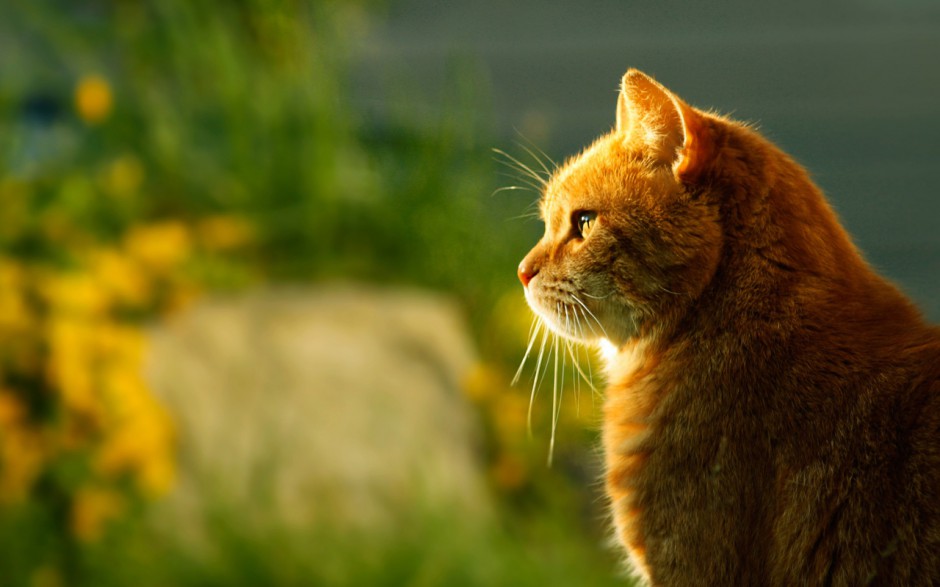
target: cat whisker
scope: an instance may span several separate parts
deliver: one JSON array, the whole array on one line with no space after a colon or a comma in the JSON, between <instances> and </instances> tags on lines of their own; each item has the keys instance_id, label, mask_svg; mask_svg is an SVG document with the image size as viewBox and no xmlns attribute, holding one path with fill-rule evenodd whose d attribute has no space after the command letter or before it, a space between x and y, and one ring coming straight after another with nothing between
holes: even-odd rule
<instances>
[{"instance_id":1,"label":"cat whisker","mask_svg":"<svg viewBox=\"0 0 940 587\"><path fill-rule=\"evenodd\" d=\"M597 390L593 383L593 376L588 377L584 372L577 357L574 356L571 346L569 344L569 353L572 353L572 359L575 367L580 377L596 394ZM578 329L579 337L583 338L583 331L579 319L575 323ZM577 317L577 312L578 308L574 306L575 317ZM579 355L580 353L580 344L579 346Z\"/></svg>"},{"instance_id":2,"label":"cat whisker","mask_svg":"<svg viewBox=\"0 0 940 587\"><path fill-rule=\"evenodd\" d=\"M508 166L513 167L536 181L540 185L544 187L547 183L547 179L535 171L517 158L502 150L494 147L493 151L505 158L502 162Z\"/></svg>"},{"instance_id":3,"label":"cat whisker","mask_svg":"<svg viewBox=\"0 0 940 587\"><path fill-rule=\"evenodd\" d=\"M547 176L551 176L553 171L549 169L541 158L535 154L532 150L523 144L517 141L517 145L526 151L540 166ZM557 164L553 167L557 168ZM552 160L549 158L550 162Z\"/></svg>"},{"instance_id":4,"label":"cat whisker","mask_svg":"<svg viewBox=\"0 0 940 587\"><path fill-rule=\"evenodd\" d=\"M588 377L589 385L592 391L591 398L592 410L596 409L595 398L601 394L600 390L594 385L593 376L592 356L590 351L583 347L579 349L579 356L583 352L586 357L588 372Z\"/></svg>"},{"instance_id":5,"label":"cat whisker","mask_svg":"<svg viewBox=\"0 0 940 587\"><path fill-rule=\"evenodd\" d=\"M511 385L515 386L519 379L531 351L533 347L542 324L538 317L533 317L532 325L530 327L528 338L528 342L526 350L519 366L511 382Z\"/></svg>"},{"instance_id":6,"label":"cat whisker","mask_svg":"<svg viewBox=\"0 0 940 587\"><path fill-rule=\"evenodd\" d=\"M536 218L540 218L541 214L540 210L538 208L538 201L529 204L523 213L517 216L506 219L509 221L523 219ZM519 188L522 189L527 189L525 188Z\"/></svg>"},{"instance_id":7,"label":"cat whisker","mask_svg":"<svg viewBox=\"0 0 940 587\"><path fill-rule=\"evenodd\" d=\"M543 326L540 348L533 377L533 384L531 392L527 415L527 432L529 437L532 438L532 415L534 403L541 380L543 379L547 370L548 360L545 361L545 369L542 371L542 364L548 338L551 334L549 328ZM541 324L541 319L537 318Z\"/></svg>"},{"instance_id":8,"label":"cat whisker","mask_svg":"<svg viewBox=\"0 0 940 587\"><path fill-rule=\"evenodd\" d=\"M574 389L576 401L576 413L580 416L580 379L575 373L581 370L579 365L578 365L576 357L574 355L571 341L565 341L567 356L571 358L573 371L572 376L573 380L572 385Z\"/></svg>"},{"instance_id":9,"label":"cat whisker","mask_svg":"<svg viewBox=\"0 0 940 587\"><path fill-rule=\"evenodd\" d=\"M574 352L574 344L569 341L567 345L568 353L572 360L573 367L578 375L573 375L576 400L576 408L578 417L580 417L581 399L581 384L582 380L593 388L593 386L586 378L580 363L581 344L577 345L578 352L577 357ZM578 312L579 308L576 306L571 306L571 321L572 329L580 340L584 338L583 326Z\"/></svg>"},{"instance_id":10,"label":"cat whisker","mask_svg":"<svg viewBox=\"0 0 940 587\"><path fill-rule=\"evenodd\" d=\"M560 412L559 397L559 381L558 377L559 367L559 339L556 335L554 338L554 357L553 380L553 385L551 421L551 430L549 448L549 452L547 461L548 467L552 466L558 419L558 413Z\"/></svg>"},{"instance_id":11,"label":"cat whisker","mask_svg":"<svg viewBox=\"0 0 940 587\"><path fill-rule=\"evenodd\" d=\"M568 304L565 304L565 331L570 334L577 333L577 329L574 327L577 325L576 316L574 312L574 306L572 306L570 316L568 312ZM578 360L574 357L574 353L571 349L571 340L565 340L565 349L568 351L565 357L571 357L571 366L575 371L580 370L580 365L578 365ZM576 386L575 393L580 394L580 392L577 388L577 386L580 382L577 377L574 377L574 382ZM564 376L562 376L562 381L564 381ZM563 369L561 373L565 373Z\"/></svg>"},{"instance_id":12,"label":"cat whisker","mask_svg":"<svg viewBox=\"0 0 940 587\"><path fill-rule=\"evenodd\" d=\"M557 162L536 144L517 129L515 129L519 136L541 155L541 157L537 157L534 153L530 153L540 164L545 169L546 167L542 160L542 157L550 163L552 170L557 170L559 166ZM516 141L521 147L525 148L525 146Z\"/></svg>"},{"instance_id":13,"label":"cat whisker","mask_svg":"<svg viewBox=\"0 0 940 587\"><path fill-rule=\"evenodd\" d=\"M551 428L547 461L548 466L553 466L554 452L566 386L570 386L576 394L577 411L580 416L580 393L582 384L586 384L592 391L592 398L600 392L594 385L592 368L588 359L588 368L590 372L586 372L581 359L581 345L575 350L573 341L555 333L545 320L536 315L529 329L526 348L519 366L512 380L513 385L517 384L530 357L536 356L527 414L527 431L530 439L532 435L532 424L535 402L542 385L550 369L552 380ZM560 331L579 339L584 339L586 327L596 330L594 324L600 325L595 318L590 318L590 310L574 295L577 305L566 302L556 301L554 315L559 323ZM571 369L567 366L570 357ZM534 353L538 345L538 354Z\"/></svg>"},{"instance_id":14,"label":"cat whisker","mask_svg":"<svg viewBox=\"0 0 940 587\"><path fill-rule=\"evenodd\" d=\"M590 315L594 323L598 326L605 337L609 338L608 334L599 320L596 316L575 294L571 294L572 299L581 306L582 309L586 312L585 316ZM594 331L592 324L592 331Z\"/></svg>"},{"instance_id":15,"label":"cat whisker","mask_svg":"<svg viewBox=\"0 0 940 587\"><path fill-rule=\"evenodd\" d=\"M593 365L592 356L589 350L583 349L583 346L579 351L583 350L587 357L588 373L589 385L593 392L592 397L592 407L593 407L594 396L600 395L600 390L595 386L593 378Z\"/></svg>"},{"instance_id":16,"label":"cat whisker","mask_svg":"<svg viewBox=\"0 0 940 587\"><path fill-rule=\"evenodd\" d=\"M510 186L505 186L495 189L490 195L490 197L493 197L500 193L507 191L521 191L538 192L531 187L514 185L508 185Z\"/></svg>"},{"instance_id":17,"label":"cat whisker","mask_svg":"<svg viewBox=\"0 0 940 587\"><path fill-rule=\"evenodd\" d=\"M507 218L505 222L520 220L525 220L538 219L540 215L538 212L532 212L528 213L522 214L516 216Z\"/></svg>"},{"instance_id":18,"label":"cat whisker","mask_svg":"<svg viewBox=\"0 0 940 587\"><path fill-rule=\"evenodd\" d=\"M503 172L497 172L497 175L518 181L528 186L528 190L540 195L541 195L544 185L532 180L526 176L521 177L515 174ZM518 186L522 189L526 189L524 186Z\"/></svg>"},{"instance_id":19,"label":"cat whisker","mask_svg":"<svg viewBox=\"0 0 940 587\"><path fill-rule=\"evenodd\" d=\"M678 292L676 292L672 291L661 285L657 285L658 289L667 293L678 296L683 295Z\"/></svg>"},{"instance_id":20,"label":"cat whisker","mask_svg":"<svg viewBox=\"0 0 940 587\"><path fill-rule=\"evenodd\" d=\"M564 304L560 306L564 310L565 322L565 332L570 334L571 330L568 309L568 304Z\"/></svg>"},{"instance_id":21,"label":"cat whisker","mask_svg":"<svg viewBox=\"0 0 940 587\"><path fill-rule=\"evenodd\" d=\"M516 158L504 153L505 156L511 159L500 161L511 169L515 170L532 179L542 185L547 185L549 175L543 175L540 171L533 168Z\"/></svg>"},{"instance_id":22,"label":"cat whisker","mask_svg":"<svg viewBox=\"0 0 940 587\"><path fill-rule=\"evenodd\" d=\"M580 362L580 358L581 348L579 344L576 355L572 344L569 344L569 353L571 357L577 374L574 378L577 410L577 416L580 417L581 413L581 391L582 381L590 387L592 388L592 392L596 391L586 376Z\"/></svg>"}]
</instances>

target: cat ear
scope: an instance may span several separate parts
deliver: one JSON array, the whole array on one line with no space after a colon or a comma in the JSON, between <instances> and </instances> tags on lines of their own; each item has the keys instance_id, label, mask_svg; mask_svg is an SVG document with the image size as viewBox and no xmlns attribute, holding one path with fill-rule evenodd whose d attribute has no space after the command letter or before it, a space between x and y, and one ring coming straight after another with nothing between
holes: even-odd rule
<instances>
[{"instance_id":1,"label":"cat ear","mask_svg":"<svg viewBox=\"0 0 940 587\"><path fill-rule=\"evenodd\" d=\"M676 96L653 79L634 69L630 69L623 78L617 106L616 131L624 136L627 142L638 142L660 159L671 165L677 178L686 182L692 182L698 179L707 163L711 151L707 128L701 116Z\"/></svg>"}]
</instances>

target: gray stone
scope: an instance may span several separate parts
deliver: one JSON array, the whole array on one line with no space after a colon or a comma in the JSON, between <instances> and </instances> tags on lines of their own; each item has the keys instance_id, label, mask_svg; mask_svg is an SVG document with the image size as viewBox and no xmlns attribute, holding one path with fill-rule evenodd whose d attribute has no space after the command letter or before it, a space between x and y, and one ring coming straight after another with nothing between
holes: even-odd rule
<instances>
[{"instance_id":1,"label":"gray stone","mask_svg":"<svg viewBox=\"0 0 940 587\"><path fill-rule=\"evenodd\" d=\"M177 422L181 461L178 487L162 507L160 518L198 520L218 504L292 525L333 524L370 531L393 527L404 515L455 509L485 519L490 508L476 452L477 438L474 416L459 387L476 357L459 309L450 299L425 292L336 285L311 289L276 289L205 300L153 330L147 377Z\"/></svg>"}]
</instances>

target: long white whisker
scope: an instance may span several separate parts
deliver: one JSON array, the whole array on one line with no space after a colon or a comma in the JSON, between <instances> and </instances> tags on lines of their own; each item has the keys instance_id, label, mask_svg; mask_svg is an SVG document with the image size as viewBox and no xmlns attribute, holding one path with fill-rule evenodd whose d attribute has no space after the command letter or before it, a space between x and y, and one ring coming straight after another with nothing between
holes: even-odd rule
<instances>
[{"instance_id":1,"label":"long white whisker","mask_svg":"<svg viewBox=\"0 0 940 587\"><path fill-rule=\"evenodd\" d=\"M509 185L511 186L506 186L495 189L490 195L490 198L498 194L507 191L527 191L531 192L540 193L539 190L534 189L533 187L525 186Z\"/></svg>"},{"instance_id":2,"label":"long white whisker","mask_svg":"<svg viewBox=\"0 0 940 587\"><path fill-rule=\"evenodd\" d=\"M565 319L565 330L566 334L570 334L571 331L570 322L567 304L563 304L562 307L564 311ZM563 353L562 374L562 382L564 387L565 375L565 368L567 360L567 355ZM563 341L565 345L570 347L570 342L566 339Z\"/></svg>"},{"instance_id":3,"label":"long white whisker","mask_svg":"<svg viewBox=\"0 0 940 587\"><path fill-rule=\"evenodd\" d=\"M574 299L581 307L586 312L586 316L589 315L597 325L600 329L604 336L609 338L603 326L599 320L596 316L576 295L572 294L572 299Z\"/></svg>"},{"instance_id":4,"label":"long white whisker","mask_svg":"<svg viewBox=\"0 0 940 587\"><path fill-rule=\"evenodd\" d=\"M576 413L579 418L581 413L580 409L581 399L581 381L583 377L573 374L576 403ZM583 339L583 333L577 311L577 306L572 306L572 320L573 328L579 339ZM582 369L578 357L574 355L573 350L574 344L569 344L569 353L572 359L573 367L576 373L580 373ZM580 348L580 343L576 346Z\"/></svg>"},{"instance_id":5,"label":"long white whisker","mask_svg":"<svg viewBox=\"0 0 940 587\"><path fill-rule=\"evenodd\" d=\"M530 177L536 180L539 184L544 186L546 183L546 179L534 171L530 167L513 156L500 149L494 148L493 151L498 154L506 158L510 162L514 164L518 169Z\"/></svg>"},{"instance_id":6,"label":"long white whisker","mask_svg":"<svg viewBox=\"0 0 940 587\"><path fill-rule=\"evenodd\" d=\"M531 439L532 433L532 416L534 403L540 383L544 376L547 369L547 360L545 370L541 370L546 343L550 334L550 330L546 327L542 331L541 343L533 378L533 384L531 392L527 415L527 434Z\"/></svg>"},{"instance_id":7,"label":"long white whisker","mask_svg":"<svg viewBox=\"0 0 940 587\"><path fill-rule=\"evenodd\" d=\"M587 297L598 300L603 300L609 298L613 293L613 291L610 292L603 296L595 296L582 291L583 296L584 295Z\"/></svg>"},{"instance_id":8,"label":"long white whisker","mask_svg":"<svg viewBox=\"0 0 940 587\"><path fill-rule=\"evenodd\" d=\"M582 348L583 351L586 357L588 368L588 379L589 385L592 390L592 407L594 406L593 401L595 396L600 395L600 390L595 384L593 374L594 355L586 348Z\"/></svg>"},{"instance_id":9,"label":"long white whisker","mask_svg":"<svg viewBox=\"0 0 940 587\"><path fill-rule=\"evenodd\" d=\"M570 334L570 322L569 317L568 308L567 304L565 304L560 307L562 307L564 311L565 321L565 330L566 334Z\"/></svg>"},{"instance_id":10,"label":"long white whisker","mask_svg":"<svg viewBox=\"0 0 940 587\"><path fill-rule=\"evenodd\" d=\"M596 406L595 405L595 398L598 394L598 390L594 387L593 376L593 371L591 361L591 353L583 347L578 349L579 358L584 357L587 364L588 385L592 392L590 394L591 404L592 414Z\"/></svg>"},{"instance_id":11,"label":"long white whisker","mask_svg":"<svg viewBox=\"0 0 940 587\"><path fill-rule=\"evenodd\" d=\"M536 316L535 316L531 325L528 337L529 341L526 350L518 368L511 382L513 386L517 383L523 370L525 364L533 347L539 330L541 326L541 320Z\"/></svg>"},{"instance_id":12,"label":"long white whisker","mask_svg":"<svg viewBox=\"0 0 940 587\"><path fill-rule=\"evenodd\" d=\"M514 217L508 218L507 221L512 220L516 220L526 218L537 218L541 216L540 212L537 205L537 201L529 205L522 214ZM527 189L525 188L519 188L522 189Z\"/></svg>"},{"instance_id":13,"label":"long white whisker","mask_svg":"<svg viewBox=\"0 0 940 587\"><path fill-rule=\"evenodd\" d=\"M516 174L512 174L503 172L497 172L497 175L510 178L526 185L534 192L540 195L545 184L535 182L528 178L527 174L521 177Z\"/></svg>"},{"instance_id":14,"label":"long white whisker","mask_svg":"<svg viewBox=\"0 0 940 587\"><path fill-rule=\"evenodd\" d=\"M581 370L578 360L574 353L572 341L566 341L567 354L572 360L573 373L572 375L576 401L576 412L579 417L580 415L580 391L582 378L577 375Z\"/></svg>"},{"instance_id":15,"label":"long white whisker","mask_svg":"<svg viewBox=\"0 0 940 587\"><path fill-rule=\"evenodd\" d=\"M571 349L571 345L569 345L569 352L572 353L572 358L574 362L574 365L578 373L585 383L587 383L593 391L597 391L593 383L593 377L589 378L584 372L580 365L578 360L573 354L573 350ZM579 353L580 351L580 344L579 347Z\"/></svg>"},{"instance_id":16,"label":"long white whisker","mask_svg":"<svg viewBox=\"0 0 940 587\"><path fill-rule=\"evenodd\" d=\"M593 380L593 361L590 351L582 345L578 345L577 352L577 357L572 357L578 369L580 379L584 381L592 391L591 395L592 411L596 409L596 397L601 395ZM576 324L580 338L584 339L584 327L578 314L579 309L586 322L587 320L587 315L583 309L574 306L574 315L576 320ZM584 357L587 364L587 375L581 365L581 357ZM579 416L580 414L580 395L579 395L578 402Z\"/></svg>"},{"instance_id":17,"label":"long white whisker","mask_svg":"<svg viewBox=\"0 0 940 587\"><path fill-rule=\"evenodd\" d=\"M514 129L518 135L536 150L551 164L553 169L557 169L558 165L556 161L530 139L523 134L519 129L515 128ZM540 158L534 157L543 165ZM525 147L517 141L518 145Z\"/></svg>"},{"instance_id":18,"label":"long white whisker","mask_svg":"<svg viewBox=\"0 0 940 587\"><path fill-rule=\"evenodd\" d=\"M554 359L553 382L552 416L550 441L548 459L548 467L552 466L558 418L557 420L557 414L559 410L558 401L558 370L559 354L558 350L559 340L556 335L554 342L554 348L555 354Z\"/></svg>"},{"instance_id":19,"label":"long white whisker","mask_svg":"<svg viewBox=\"0 0 940 587\"><path fill-rule=\"evenodd\" d=\"M591 352L586 350L586 354L588 355L588 359L589 373L592 383L593 388L593 368L592 366L596 357L596 353L592 354ZM595 408L595 397L601 395L600 391L595 387L594 388L595 391L592 395L592 408Z\"/></svg>"},{"instance_id":20,"label":"long white whisker","mask_svg":"<svg viewBox=\"0 0 940 587\"><path fill-rule=\"evenodd\" d=\"M543 150L536 145L529 141L538 152L550 163L553 170L557 170L559 166L558 162L556 161L549 155Z\"/></svg>"},{"instance_id":21,"label":"long white whisker","mask_svg":"<svg viewBox=\"0 0 940 587\"><path fill-rule=\"evenodd\" d=\"M531 213L522 214L517 216L509 217L504 222L516 221L520 220L533 219L538 219L540 215L538 212L529 212Z\"/></svg>"},{"instance_id":22,"label":"long white whisker","mask_svg":"<svg viewBox=\"0 0 940 587\"><path fill-rule=\"evenodd\" d=\"M571 334L574 330L572 324L574 320L573 316L569 315L568 304L564 304L565 324L566 333ZM573 368L579 371L580 367L577 361L573 354L572 348L572 344L570 340L565 340L565 345L567 352L567 356L571 356L573 363ZM577 376L573 376L573 382L575 387L576 397L580 398L580 381ZM580 416L580 407L578 404L577 412ZM563 364L563 375L562 379L564 382L564 361ZM572 307L572 315L574 311L574 307Z\"/></svg>"},{"instance_id":23,"label":"long white whisker","mask_svg":"<svg viewBox=\"0 0 940 587\"><path fill-rule=\"evenodd\" d=\"M541 158L536 155L533 151L523 144L517 141L517 145L526 151L540 166L547 176L551 176L552 172L545 164Z\"/></svg>"}]
</instances>

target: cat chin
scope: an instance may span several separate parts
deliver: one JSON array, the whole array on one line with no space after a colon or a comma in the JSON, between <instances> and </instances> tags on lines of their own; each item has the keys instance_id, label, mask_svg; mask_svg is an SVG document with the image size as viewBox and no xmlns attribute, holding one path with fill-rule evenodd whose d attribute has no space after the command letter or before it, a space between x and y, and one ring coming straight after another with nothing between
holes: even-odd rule
<instances>
[{"instance_id":1,"label":"cat chin","mask_svg":"<svg viewBox=\"0 0 940 587\"><path fill-rule=\"evenodd\" d=\"M552 318L546 316L542 313L536 312L551 332L569 341L584 345L592 345L597 343L597 338L587 338L578 333L572 332L562 327Z\"/></svg>"},{"instance_id":2,"label":"cat chin","mask_svg":"<svg viewBox=\"0 0 940 587\"><path fill-rule=\"evenodd\" d=\"M615 347L620 346L636 338L636 332L625 325L602 324L591 312L591 321L586 319L587 314L578 315L577 311L578 307L571 303L559 302L561 306L573 308L567 316L556 311L549 310L536 293L526 289L525 296L530 308L539 318L544 325L554 334L566 340L579 344L589 346L596 346L604 342ZM591 311L585 308L585 312Z\"/></svg>"},{"instance_id":3,"label":"cat chin","mask_svg":"<svg viewBox=\"0 0 940 587\"><path fill-rule=\"evenodd\" d=\"M564 317L559 315L542 307L536 294L532 293L530 289L526 287L525 296L530 308L540 319L545 326L553 333L567 340L580 344L590 345L596 343L597 336L588 337L584 336L586 332L580 332L572 327L573 323L569 319L568 326L563 323Z\"/></svg>"}]
</instances>

